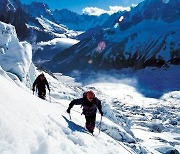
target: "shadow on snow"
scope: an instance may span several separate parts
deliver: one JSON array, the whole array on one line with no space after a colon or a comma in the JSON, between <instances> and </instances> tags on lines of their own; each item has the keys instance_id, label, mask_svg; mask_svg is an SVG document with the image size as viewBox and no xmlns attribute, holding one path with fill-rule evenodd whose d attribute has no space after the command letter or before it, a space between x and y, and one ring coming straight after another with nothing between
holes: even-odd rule
<instances>
[{"instance_id":1,"label":"shadow on snow","mask_svg":"<svg viewBox=\"0 0 180 154\"><path fill-rule=\"evenodd\" d=\"M68 120L64 115L63 117L68 124L68 126L73 132L77 131L82 132L87 132L87 130L83 127L73 122L74 121Z\"/></svg>"}]
</instances>

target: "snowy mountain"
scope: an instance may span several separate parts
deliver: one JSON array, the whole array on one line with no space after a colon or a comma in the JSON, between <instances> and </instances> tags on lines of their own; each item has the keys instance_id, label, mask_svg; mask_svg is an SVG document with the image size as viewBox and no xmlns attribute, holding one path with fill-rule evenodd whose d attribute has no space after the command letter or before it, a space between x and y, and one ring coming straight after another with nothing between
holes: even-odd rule
<instances>
[{"instance_id":1,"label":"snowy mountain","mask_svg":"<svg viewBox=\"0 0 180 154\"><path fill-rule=\"evenodd\" d=\"M66 26L56 24L54 21L52 15L50 14L50 10L48 10L48 6L46 4L42 3L35 2L30 5L26 6L26 5L23 6L18 0L14 1L8 1L2 0L0 1L1 5L0 12L1 10L0 16L0 20L7 23L10 23L15 26L16 29L18 34L18 37L23 40L25 39L31 43L33 43L41 41L48 41L57 37L71 37L71 38L75 36L75 32L71 30L68 30ZM57 34L65 34L66 32L67 34L62 36ZM71 36L70 32L71 33L73 34ZM43 37L40 36L43 35Z\"/></svg>"},{"instance_id":2,"label":"snowy mountain","mask_svg":"<svg viewBox=\"0 0 180 154\"><path fill-rule=\"evenodd\" d=\"M82 33L77 31L70 30L65 26L61 24L57 24L53 19L51 12L46 4L42 3L34 2L30 5L25 6L27 5L22 6L22 5L18 0L14 1L10 1L0 0L1 5L0 12L0 21L2 21L6 23L10 23L15 26L19 40L25 40L32 44L33 44L33 61L37 63L37 62L42 61L50 60L54 55L67 47L69 47L74 44L77 40L72 40L71 42L66 45L62 44L62 42L57 44L59 45L55 47L54 48L54 44L51 48L48 46L41 46L40 48L40 44L42 44L42 41L47 44L48 44L48 42L52 40L52 41L57 38L62 38L73 39L78 35ZM41 56L43 52L41 51L45 51L44 52L43 56ZM52 49L54 51L52 51L48 49Z\"/></svg>"},{"instance_id":3,"label":"snowy mountain","mask_svg":"<svg viewBox=\"0 0 180 154\"><path fill-rule=\"evenodd\" d=\"M33 2L28 5L23 5L17 0L13 1L13 0L10 1L0 0L1 5L0 12L0 21L14 25L17 31L18 38L21 40L25 40L32 44L33 44L33 61L37 63L41 63L45 61L49 60L56 54L64 49L73 45L76 40L72 40L70 44L65 45L60 41L57 46L53 45L53 46L40 46L44 41L47 45L49 41L53 41L54 39L61 40L56 38L69 38L66 40L74 39L80 34L81 34L83 30L87 29L92 26L94 27L98 25L101 25L108 15L104 15L100 17L84 15L79 15L68 10L53 10L55 11L50 10L47 4L39 2ZM81 31L75 31L69 29L78 29L79 26Z\"/></svg>"},{"instance_id":4,"label":"snowy mountain","mask_svg":"<svg viewBox=\"0 0 180 154\"><path fill-rule=\"evenodd\" d=\"M27 5L22 6L20 2L20 1L17 0L13 1L0 0L0 21L2 21L6 23L10 23L15 26L18 36L19 40L25 40L33 44L33 61L37 63L38 63L40 59L40 64L44 61L49 60L57 53L61 51L66 48L71 46L78 42L78 41L74 40L70 40L83 32L81 32L70 30L65 26L64 25L55 23L51 14L51 12L46 4L35 2L30 5L25 6ZM57 43L55 44L51 44L51 45L47 42L53 42L54 38L55 39ZM47 45L39 46L42 44L49 44ZM65 41L65 37L67 41L66 43ZM63 39L58 39L58 38L62 38ZM58 44L57 46L55 45Z\"/></svg>"},{"instance_id":5,"label":"snowy mountain","mask_svg":"<svg viewBox=\"0 0 180 154\"><path fill-rule=\"evenodd\" d=\"M43 17L53 22L64 25L69 29L77 31L85 31L89 29L97 26L101 26L104 22L109 16L108 14L104 14L100 16L93 16L82 14L84 15L80 15L69 10L65 9L60 10L56 9L54 10L50 10L47 4L39 2L32 2L31 4L25 5L23 6L26 12L32 16L33 17ZM36 8L35 10L33 9Z\"/></svg>"},{"instance_id":6,"label":"snowy mountain","mask_svg":"<svg viewBox=\"0 0 180 154\"><path fill-rule=\"evenodd\" d=\"M38 98L36 93L33 95L31 88L34 80L42 71L36 69L32 62L32 52L31 45L26 42L19 42L15 30L14 26L0 22L0 59L0 110L0 153L9 153L7 154L24 153L28 154L33 153L41 154L43 153L52 154L63 154L72 153L93 154L91 153L102 154L116 153L130 154L134 153L141 154L153 153L156 154L165 153L163 154L172 153L179 154L180 148L180 135L179 131L180 121L180 97L178 89L176 90L172 84L177 86L180 85L178 67L173 66L169 69L146 69L135 72L127 70L115 72L112 71L100 74L89 72L85 77L80 79L81 83L75 82L74 78L57 73L53 74L54 77L44 72L50 86L51 91L45 100ZM82 108L76 105L71 111L71 120L66 110L71 100L82 97L83 93L89 89L93 90L98 98L102 101L104 115L101 122L100 114L98 112L95 131L95 136L91 136L84 127L85 121L83 114L81 116ZM142 94L148 93L147 86L139 87L140 80L150 85L165 88L160 84L164 82L169 87L157 92L163 92L158 98L146 97ZM78 72L73 72L79 77ZM156 80L162 81L156 83Z\"/></svg>"},{"instance_id":7,"label":"snowy mountain","mask_svg":"<svg viewBox=\"0 0 180 154\"><path fill-rule=\"evenodd\" d=\"M39 65L45 61L47 61L51 60L53 56L67 48L79 42L78 40L74 39L76 36L82 33L77 31L69 30L65 27L63 25L59 25L43 17L39 18L38 16L36 19L41 26L42 28L40 29L44 29L43 32L39 29L36 28L38 27L31 26L29 27L32 27L33 31L36 31L37 35L36 39L37 43L33 43L33 62ZM48 37L48 36L52 36L53 37Z\"/></svg>"},{"instance_id":8,"label":"snowy mountain","mask_svg":"<svg viewBox=\"0 0 180 154\"><path fill-rule=\"evenodd\" d=\"M101 26L106 20L109 16L108 14L103 14L99 16L92 16L83 14L81 15L78 14L73 12L66 9L58 10L56 9L52 11L53 16L56 21L60 24L66 25L69 29L80 31L86 31L91 28L98 27L96 26Z\"/></svg>"},{"instance_id":9,"label":"snowy mountain","mask_svg":"<svg viewBox=\"0 0 180 154\"><path fill-rule=\"evenodd\" d=\"M132 67L136 69L143 68L148 66L152 66L161 67L169 63L174 64L179 64L179 60L180 58L179 54L180 50L179 46L180 40L180 29L178 25L180 24L180 4L178 0L172 0L167 3L162 3L165 1L157 0L146 0L134 8L132 8L130 12L118 13L108 18L109 24L105 27L101 29L98 29L89 36L89 31L83 34L84 40L55 56L52 61L47 64L47 67L53 71L64 71L80 70L91 69L96 70L103 69L118 69L128 67ZM117 18L113 18L118 16L118 14L121 15Z\"/></svg>"},{"instance_id":10,"label":"snowy mountain","mask_svg":"<svg viewBox=\"0 0 180 154\"><path fill-rule=\"evenodd\" d=\"M138 5L138 7L132 8L132 11L124 13L124 18L127 19L123 21L120 27L121 30L125 30L130 28L131 26L136 25L144 20L160 20L169 23L175 22L175 21L179 20L180 11L179 10L179 5L180 5L178 0L171 0L167 2L169 3L165 3L165 1L157 0L146 0Z\"/></svg>"},{"instance_id":11,"label":"snowy mountain","mask_svg":"<svg viewBox=\"0 0 180 154\"><path fill-rule=\"evenodd\" d=\"M141 3L136 7L131 9L131 11L119 12L110 16L106 14L99 16L79 15L66 9L60 10L50 10L46 4L38 2L34 2L28 5L22 6L18 0L14 1L10 1L0 0L1 6L0 20L7 23L10 23L16 27L17 33L20 40L26 40L32 44L33 44L33 61L39 64L51 60L53 56L55 56L53 60L47 64L47 68L53 71L71 71L75 69L79 70L90 69L103 69L118 69L126 67L132 67L136 69L152 66L161 67L169 64L179 64L179 15L180 17L179 5L180 5L178 0L171 1L151 0L147 0ZM61 46L61 41L56 45L49 45L49 41L60 40L55 38L66 38L82 40L82 41L73 40L71 44ZM70 48L62 52L65 48L63 47ZM48 44L44 46L39 46L42 44ZM82 30L87 30L84 34ZM78 42L79 44L71 46ZM35 8L35 11L31 11ZM79 58L83 56L85 58Z\"/></svg>"},{"instance_id":12,"label":"snowy mountain","mask_svg":"<svg viewBox=\"0 0 180 154\"><path fill-rule=\"evenodd\" d=\"M14 0L10 1L0 0L0 2L3 7L1 7L0 14L0 21L14 25L16 29L18 37L21 40L25 40L31 43L33 43L39 40L46 40L48 37L48 41L50 38L54 38L54 37L46 32L43 32L43 28L36 19L32 17L27 13L24 10L19 0L13 1ZM44 33L44 39L38 37L39 35L39 33ZM26 24L34 25L32 26L31 27ZM36 28L33 27L35 27L36 25Z\"/></svg>"},{"instance_id":13,"label":"snowy mountain","mask_svg":"<svg viewBox=\"0 0 180 154\"><path fill-rule=\"evenodd\" d=\"M21 7L21 5L20 1L16 0L1 0L0 3L0 8L1 12L2 10L6 11L4 10L10 11L14 11L15 12L17 8ZM1 13L3 13L2 11Z\"/></svg>"},{"instance_id":14,"label":"snowy mountain","mask_svg":"<svg viewBox=\"0 0 180 154\"><path fill-rule=\"evenodd\" d=\"M24 10L28 13L33 17L35 18L37 17L41 17L41 16L51 21L54 21L55 22L53 18L53 16L50 10L48 5L44 3L38 2L32 2L31 4L27 5L23 5Z\"/></svg>"},{"instance_id":15,"label":"snowy mountain","mask_svg":"<svg viewBox=\"0 0 180 154\"><path fill-rule=\"evenodd\" d=\"M23 10L21 6L22 6L19 0L0 0L0 21L7 23L9 23L15 26L18 34L18 38L22 40L24 40L28 37L29 33L29 32L26 25L27 22L29 17L28 16Z\"/></svg>"}]
</instances>

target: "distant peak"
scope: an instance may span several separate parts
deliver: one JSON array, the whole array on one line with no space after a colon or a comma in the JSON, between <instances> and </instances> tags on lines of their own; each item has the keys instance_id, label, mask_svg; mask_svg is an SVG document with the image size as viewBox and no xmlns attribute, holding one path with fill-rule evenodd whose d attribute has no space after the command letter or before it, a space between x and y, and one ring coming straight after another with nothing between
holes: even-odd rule
<instances>
[{"instance_id":1,"label":"distant peak","mask_svg":"<svg viewBox=\"0 0 180 154\"><path fill-rule=\"evenodd\" d=\"M49 7L46 3L40 2L33 2L30 4L28 5L32 5L35 6L49 9Z\"/></svg>"}]
</instances>

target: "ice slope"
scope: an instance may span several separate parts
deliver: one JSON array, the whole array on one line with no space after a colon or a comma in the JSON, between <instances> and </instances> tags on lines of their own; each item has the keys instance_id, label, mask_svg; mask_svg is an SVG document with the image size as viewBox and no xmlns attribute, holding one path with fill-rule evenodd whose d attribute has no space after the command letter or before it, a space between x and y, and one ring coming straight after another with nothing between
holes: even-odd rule
<instances>
[{"instance_id":1,"label":"ice slope","mask_svg":"<svg viewBox=\"0 0 180 154\"><path fill-rule=\"evenodd\" d=\"M19 42L19 40L18 40L14 26L6 24L2 22L0 22L0 65L5 71L13 73L22 81L26 78L28 73L31 66L32 60L32 51L31 46L29 43L25 42Z\"/></svg>"},{"instance_id":2,"label":"ice slope","mask_svg":"<svg viewBox=\"0 0 180 154\"><path fill-rule=\"evenodd\" d=\"M11 79L7 77L6 73L1 68L0 73L0 92L1 90L0 96L1 100L0 105L1 110L0 115L0 153L6 153L13 154L20 153L24 154L33 153L72 153L125 153L129 153L110 137L101 132L101 134L97 137L92 136L86 132L84 128L84 124L85 120L81 114L72 111L72 120L69 120L68 113L67 115L65 106L70 102L62 98L60 102L62 105L55 103L50 103L46 101L42 100L35 96L30 91L26 91L15 84Z\"/></svg>"}]
</instances>

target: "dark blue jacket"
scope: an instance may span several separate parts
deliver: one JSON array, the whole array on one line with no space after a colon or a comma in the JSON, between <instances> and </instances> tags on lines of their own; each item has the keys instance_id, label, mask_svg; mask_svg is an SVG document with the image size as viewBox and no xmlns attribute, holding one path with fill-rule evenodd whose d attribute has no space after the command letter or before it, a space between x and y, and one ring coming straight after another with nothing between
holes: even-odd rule
<instances>
[{"instance_id":1,"label":"dark blue jacket","mask_svg":"<svg viewBox=\"0 0 180 154\"><path fill-rule=\"evenodd\" d=\"M83 109L83 112L82 113L86 116L91 116L95 114L96 114L97 110L98 107L98 109L102 116L103 114L102 110L101 101L97 98L95 97L92 102L88 101L88 100L85 95L83 98L77 99L72 100L70 104L69 105L68 111L69 110L75 105L82 105Z\"/></svg>"}]
</instances>

